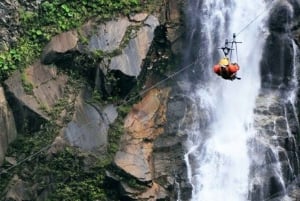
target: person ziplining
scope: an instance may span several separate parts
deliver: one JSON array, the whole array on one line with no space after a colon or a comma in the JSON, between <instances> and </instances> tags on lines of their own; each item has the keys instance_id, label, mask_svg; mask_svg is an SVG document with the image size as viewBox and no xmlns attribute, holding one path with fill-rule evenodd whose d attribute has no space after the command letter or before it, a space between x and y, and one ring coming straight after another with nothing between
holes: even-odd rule
<instances>
[{"instance_id":1,"label":"person ziplining","mask_svg":"<svg viewBox=\"0 0 300 201\"><path fill-rule=\"evenodd\" d=\"M220 76L224 79L229 80L233 80L237 79L239 80L242 78L238 77L237 76L237 72L240 68L238 64L236 63L231 63L231 61L232 51L235 50L237 56L237 43L242 43L236 41L236 36L237 35L233 34L233 39L230 43L227 39L226 38L224 47L221 47L222 50L224 54L224 57L220 59L219 63L215 65L214 64L213 70L216 74ZM230 45L228 44L231 44L231 47L227 47ZM235 49L232 48L235 46ZM228 56L229 54L229 58Z\"/></svg>"}]
</instances>

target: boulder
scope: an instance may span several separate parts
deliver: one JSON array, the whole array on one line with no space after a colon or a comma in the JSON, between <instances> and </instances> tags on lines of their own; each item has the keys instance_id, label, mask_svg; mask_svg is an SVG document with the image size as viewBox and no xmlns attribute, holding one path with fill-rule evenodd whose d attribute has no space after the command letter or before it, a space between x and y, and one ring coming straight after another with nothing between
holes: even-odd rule
<instances>
[{"instance_id":1,"label":"boulder","mask_svg":"<svg viewBox=\"0 0 300 201\"><path fill-rule=\"evenodd\" d=\"M76 99L74 111L75 111L72 119L63 130L64 135L69 143L74 146L80 147L81 149L89 151L93 151L99 153L104 153L106 150L107 142L107 138L109 126L116 119L118 114L115 107L112 105L107 105L101 108L99 105L88 103L90 99L87 95L90 92L86 89L83 89L80 94Z\"/></svg>"},{"instance_id":2,"label":"boulder","mask_svg":"<svg viewBox=\"0 0 300 201\"><path fill-rule=\"evenodd\" d=\"M9 105L8 104L5 97L4 91L2 87L0 87L0 125L1 129L0 136L0 166L1 166L5 156L9 143L10 143L16 138L17 134L14 117Z\"/></svg>"},{"instance_id":3,"label":"boulder","mask_svg":"<svg viewBox=\"0 0 300 201\"><path fill-rule=\"evenodd\" d=\"M131 38L125 48L121 50L122 52L121 54L111 58L109 64L108 69L115 70L120 70L125 74L131 76L138 76L140 72L143 59L145 59L151 44L154 37L154 32L155 28L159 25L158 19L150 14L144 24L140 29L135 31L137 33L130 33L136 36ZM105 68L104 66L100 68Z\"/></svg>"},{"instance_id":4,"label":"boulder","mask_svg":"<svg viewBox=\"0 0 300 201\"><path fill-rule=\"evenodd\" d=\"M7 192L4 200L7 201L20 201L29 200L33 200L33 197L32 190L29 183L24 181L16 175L14 175L14 176L11 180L8 186L9 186L9 191Z\"/></svg>"},{"instance_id":5,"label":"boulder","mask_svg":"<svg viewBox=\"0 0 300 201\"><path fill-rule=\"evenodd\" d=\"M148 92L138 104L134 105L131 111L126 118L124 125L125 129L125 133L121 141L121 145L120 150L115 154L114 162L118 168L122 170L127 174L143 183L148 184L147 187L148 190L144 190L138 193L138 197L141 199L146 195L145 192L149 191L153 192L154 191L148 188L150 182L153 189L154 170L153 163L153 141L164 132L164 126L166 119L165 115L167 98L170 90L167 88L164 89L153 89ZM156 189L155 192L152 196L157 197L159 194Z\"/></svg>"},{"instance_id":6,"label":"boulder","mask_svg":"<svg viewBox=\"0 0 300 201\"><path fill-rule=\"evenodd\" d=\"M106 23L97 26L95 31L97 32L91 36L89 42L88 47L90 51L100 50L106 52L112 51L119 48L124 37L128 27L130 24L129 20L126 18L118 18L120 19L110 21Z\"/></svg>"},{"instance_id":7,"label":"boulder","mask_svg":"<svg viewBox=\"0 0 300 201\"><path fill-rule=\"evenodd\" d=\"M51 40L46 46L43 50L43 52L41 58L41 62L44 64L51 64L56 62L59 58L59 56L64 54L68 52L69 51L74 51L77 49L78 35L76 31L67 31L69 32L64 32L52 38Z\"/></svg>"},{"instance_id":8,"label":"boulder","mask_svg":"<svg viewBox=\"0 0 300 201\"><path fill-rule=\"evenodd\" d=\"M16 71L5 81L5 83L7 90L7 100L11 103L18 130L21 131L26 124L31 126L28 129L32 131L39 129L40 124L46 120L49 120L49 117L47 113L54 105L59 99L63 97L64 93L64 89L67 81L67 76L58 73L56 68L43 65L39 62L37 62L25 69L23 73Z\"/></svg>"},{"instance_id":9,"label":"boulder","mask_svg":"<svg viewBox=\"0 0 300 201\"><path fill-rule=\"evenodd\" d=\"M153 185L144 192L141 194L139 194L139 191L137 191L134 189L128 186L126 183L122 182L121 190L125 192L123 196L123 197L131 199L140 200L154 201L159 200L167 200L168 195L164 189L162 187L155 183L153 183Z\"/></svg>"}]
</instances>

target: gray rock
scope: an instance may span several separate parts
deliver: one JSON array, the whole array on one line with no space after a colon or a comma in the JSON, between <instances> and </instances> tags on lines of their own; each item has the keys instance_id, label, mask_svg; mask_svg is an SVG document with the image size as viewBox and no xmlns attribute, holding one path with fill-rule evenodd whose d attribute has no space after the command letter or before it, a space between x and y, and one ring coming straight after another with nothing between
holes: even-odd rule
<instances>
[{"instance_id":1,"label":"gray rock","mask_svg":"<svg viewBox=\"0 0 300 201\"><path fill-rule=\"evenodd\" d=\"M288 31L290 28L291 21L293 16L293 8L289 2L287 1L278 1L276 5L274 7L270 12L269 23L269 27L270 31L279 32L288 32Z\"/></svg>"},{"instance_id":2,"label":"gray rock","mask_svg":"<svg viewBox=\"0 0 300 201\"><path fill-rule=\"evenodd\" d=\"M144 58L145 58L151 44L153 37L153 30L152 30L148 27L142 27L137 33L137 34L136 38L130 40L128 44L122 52L122 54L112 58L110 64L109 69L119 70L123 72L124 74L132 76L138 76L141 70L141 65Z\"/></svg>"},{"instance_id":3,"label":"gray rock","mask_svg":"<svg viewBox=\"0 0 300 201\"><path fill-rule=\"evenodd\" d=\"M50 64L54 63L59 59L60 55L69 51L74 51L77 49L78 35L76 31L69 31L60 34L52 38L51 40L46 46L43 51L41 58L41 62L45 64Z\"/></svg>"},{"instance_id":4,"label":"gray rock","mask_svg":"<svg viewBox=\"0 0 300 201\"><path fill-rule=\"evenodd\" d=\"M116 119L118 115L116 108L114 105L108 105L104 107L103 112L106 116L108 120L109 123L113 123Z\"/></svg>"},{"instance_id":5,"label":"gray rock","mask_svg":"<svg viewBox=\"0 0 300 201\"><path fill-rule=\"evenodd\" d=\"M291 85L291 80L293 72L293 59L294 53L293 44L293 40L291 39L289 34L291 26L291 22L293 15L293 9L290 4L286 1L278 1L270 12L269 25L270 34L267 39L265 45L261 63L261 67L262 85L265 88L279 88L283 89Z\"/></svg>"},{"instance_id":6,"label":"gray rock","mask_svg":"<svg viewBox=\"0 0 300 201\"><path fill-rule=\"evenodd\" d=\"M154 31L155 27L159 25L159 23L157 19L152 16L149 16L145 22L147 26L143 26L142 28L138 30L135 37L131 39L126 47L122 50L122 54L116 56L112 58L109 67L109 69L119 70L123 72L124 74L132 76L138 76L141 70L141 65L143 60L146 56L153 39L154 35Z\"/></svg>"},{"instance_id":7,"label":"gray rock","mask_svg":"<svg viewBox=\"0 0 300 201\"><path fill-rule=\"evenodd\" d=\"M151 27L151 31L155 31L153 30L159 25L159 21L158 21L157 17L156 17L153 15L149 15L144 23L144 25L149 26Z\"/></svg>"},{"instance_id":8,"label":"gray rock","mask_svg":"<svg viewBox=\"0 0 300 201\"><path fill-rule=\"evenodd\" d=\"M102 109L99 106L87 103L85 98L83 95L86 91L82 91L80 96L78 96L75 105L75 112L72 121L68 123L67 127L64 130L64 134L66 138L73 146L77 146L83 149L83 150L94 151L98 153L102 153L106 151L107 141L107 136L110 123L114 122L117 116L116 108L110 105Z\"/></svg>"},{"instance_id":9,"label":"gray rock","mask_svg":"<svg viewBox=\"0 0 300 201\"><path fill-rule=\"evenodd\" d=\"M121 18L119 19L114 21L110 21L105 24L100 25L97 27L96 34L92 35L90 39L89 44L88 46L90 51L100 50L103 51L111 51L117 49L120 45L128 27L130 24L129 20L126 18Z\"/></svg>"}]
</instances>

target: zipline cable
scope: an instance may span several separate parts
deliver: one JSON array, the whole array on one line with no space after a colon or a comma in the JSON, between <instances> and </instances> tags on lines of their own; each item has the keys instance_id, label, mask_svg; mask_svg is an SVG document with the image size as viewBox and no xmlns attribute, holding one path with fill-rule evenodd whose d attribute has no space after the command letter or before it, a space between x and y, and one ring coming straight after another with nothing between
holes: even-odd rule
<instances>
[{"instance_id":1,"label":"zipline cable","mask_svg":"<svg viewBox=\"0 0 300 201\"><path fill-rule=\"evenodd\" d=\"M42 152L46 150L51 147L52 144L50 144L42 148L38 151L31 155L30 155L27 157L18 162L12 166L8 167L10 168L5 169L0 172L0 177L3 174L7 173L14 168L18 166L27 161L32 159L38 155Z\"/></svg>"},{"instance_id":2,"label":"zipline cable","mask_svg":"<svg viewBox=\"0 0 300 201\"><path fill-rule=\"evenodd\" d=\"M119 106L124 105L128 103L132 100L137 98L138 97L143 95L149 91L163 83L168 80L172 78L181 72L182 72L187 69L198 61L198 57L195 61L185 66L171 74L164 79L160 81L148 88L143 91L139 94L133 97L126 101L122 102L123 103L116 106ZM31 160L32 159L38 155L52 146L52 143L45 146L41 148L41 149L34 153L30 155L13 165L6 169L4 169L1 171L0 172L0 176L7 173L16 167L22 164L27 161ZM81 126L79 129L80 129L89 124L91 124L91 122L90 122L82 125ZM72 141L74 142L82 136L78 136L78 138Z\"/></svg>"},{"instance_id":3,"label":"zipline cable","mask_svg":"<svg viewBox=\"0 0 300 201\"><path fill-rule=\"evenodd\" d=\"M238 32L236 35L237 36L247 29L252 23L258 19L261 15L265 13L268 9L267 9L265 10L264 10L260 13L252 20Z\"/></svg>"},{"instance_id":4,"label":"zipline cable","mask_svg":"<svg viewBox=\"0 0 300 201\"><path fill-rule=\"evenodd\" d=\"M118 106L129 103L132 100L136 99L136 98L141 96L143 95L154 88L160 85L166 81L174 77L179 73L185 70L196 63L199 59L198 57L195 61L183 67L177 71L176 71L168 76L164 79L161 80L150 87L144 90L139 94L135 96L132 97L126 101L122 102L122 104L118 105Z\"/></svg>"},{"instance_id":5,"label":"zipline cable","mask_svg":"<svg viewBox=\"0 0 300 201\"><path fill-rule=\"evenodd\" d=\"M34 158L51 147L53 143L53 140L52 143L49 144L43 147L36 152L32 154L21 160L15 164L11 166L8 168L4 169L1 171L0 172L0 178L2 174L6 174L7 173L14 168L20 165L25 162L30 160ZM79 127L78 130L80 130L84 127L90 124L95 123L95 121L91 121L89 122L84 124ZM77 137L78 138L73 139L73 143L75 143L78 139L82 137L81 135ZM65 138L62 139L66 140Z\"/></svg>"},{"instance_id":6,"label":"zipline cable","mask_svg":"<svg viewBox=\"0 0 300 201\"><path fill-rule=\"evenodd\" d=\"M267 6L266 4L266 9L265 9L257 15L238 32L237 33L233 33L233 40L230 42L228 42L227 38L225 41L225 47L219 49L222 49L226 57L229 52L230 52L230 60L232 55L232 50L235 50L236 54L236 59L238 63L238 58L237 43L241 43L242 42L237 42L235 41L236 37L242 33L244 31L261 16L270 9L272 8L271 4L275 3L274 2L270 2ZM229 48L227 47L228 43L231 43L231 48ZM235 49L233 49L234 45L232 44L235 44ZM224 51L226 48L227 53Z\"/></svg>"},{"instance_id":7,"label":"zipline cable","mask_svg":"<svg viewBox=\"0 0 300 201\"><path fill-rule=\"evenodd\" d=\"M236 36L240 35L243 31L244 31L255 21L266 12L273 7L270 5L274 3L275 2L270 2L266 7L266 9L265 9L257 15L247 24L238 32L237 32Z\"/></svg>"},{"instance_id":8,"label":"zipline cable","mask_svg":"<svg viewBox=\"0 0 300 201\"><path fill-rule=\"evenodd\" d=\"M143 91L139 94L133 97L119 105L117 106L120 106L126 104L132 100L138 97L143 95L149 91L175 76L179 73L185 70L197 62L199 58L198 57L195 61L183 67L177 71L176 71L170 75L166 78L160 81L148 88ZM0 176L5 173L7 173L14 168L20 165L28 160L32 159L44 151L52 146L52 144L50 144L42 148L38 151L27 157L23 159L14 165L8 168L3 170L0 172ZM268 8L260 13L244 27L235 35L237 36L245 30L256 20L265 12L271 8ZM86 125L90 123L88 123L83 125L79 128L81 128ZM272 3L271 1L270 5Z\"/></svg>"}]
</instances>

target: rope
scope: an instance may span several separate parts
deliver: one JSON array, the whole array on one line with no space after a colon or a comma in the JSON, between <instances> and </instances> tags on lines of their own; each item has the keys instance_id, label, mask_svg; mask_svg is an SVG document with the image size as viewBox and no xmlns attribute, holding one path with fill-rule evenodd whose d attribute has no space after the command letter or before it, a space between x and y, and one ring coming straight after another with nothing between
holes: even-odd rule
<instances>
[{"instance_id":1,"label":"rope","mask_svg":"<svg viewBox=\"0 0 300 201\"><path fill-rule=\"evenodd\" d=\"M136 97L142 96L149 91L165 82L166 81L174 77L179 73L185 70L194 64L198 61L198 57L195 61L181 68L180 70L176 71L168 76L164 79L163 79L150 87L146 89L139 94L135 96L134 96L128 100L123 102L122 104L118 105L119 106L125 104L126 104L132 100L138 98Z\"/></svg>"},{"instance_id":2,"label":"rope","mask_svg":"<svg viewBox=\"0 0 300 201\"><path fill-rule=\"evenodd\" d=\"M252 20L243 28L235 35L237 36L247 29L254 21L258 19L261 15L267 11L267 9L263 11L259 14Z\"/></svg>"},{"instance_id":3,"label":"rope","mask_svg":"<svg viewBox=\"0 0 300 201\"><path fill-rule=\"evenodd\" d=\"M198 57L195 61L183 67L177 71L176 71L170 75L166 78L160 81L148 88L141 92L140 94L133 97L119 105L117 106L120 106L126 104L132 100L138 97L143 95L149 91L163 83L172 78L181 72L187 69L198 61ZM52 144L48 144L48 145L42 148L38 151L28 156L9 168L5 169L0 172L0 176L7 173L16 167L22 164L27 161L32 159L37 156L41 153L46 150L52 146ZM84 124L78 129L80 129L89 124L93 122L89 122L89 123ZM74 142L81 137L80 135L78 138L74 140Z\"/></svg>"},{"instance_id":4,"label":"rope","mask_svg":"<svg viewBox=\"0 0 300 201\"><path fill-rule=\"evenodd\" d=\"M237 36L247 29L251 24L255 21L262 15L266 12L271 9L272 6L270 5L275 2L271 2L266 6L267 8L265 9L257 15L247 24L235 35Z\"/></svg>"},{"instance_id":5,"label":"rope","mask_svg":"<svg viewBox=\"0 0 300 201\"><path fill-rule=\"evenodd\" d=\"M34 153L28 156L20 161L14 165L8 168L3 170L0 173L0 177L3 174L5 174L9 172L9 171L25 162L34 158L44 151L51 147L53 145L51 144L53 143L49 144L41 148L41 149ZM91 121L82 125L77 129L81 130L84 127L90 124L95 123L95 121ZM81 137L83 136L79 136L73 140L74 143ZM64 140L66 140L65 137Z\"/></svg>"},{"instance_id":6,"label":"rope","mask_svg":"<svg viewBox=\"0 0 300 201\"><path fill-rule=\"evenodd\" d=\"M185 70L194 64L198 61L198 57L195 61L181 68L180 70L176 71L170 75L166 78L160 81L143 91L139 94L133 97L119 105L117 106L120 106L127 103L136 98L143 95L154 88L160 85L166 81L172 78L181 72ZM27 157L23 159L14 165L8 168L3 170L0 172L0 176L5 173L7 173L14 168L20 165L28 160L32 159L47 149L51 147L51 144L48 145L42 148L38 151ZM244 27L235 35L237 36L245 30L257 19L265 12L269 9L267 9L265 10L259 14ZM90 123L88 123L83 125L82 124L81 128L86 125Z\"/></svg>"},{"instance_id":7,"label":"rope","mask_svg":"<svg viewBox=\"0 0 300 201\"><path fill-rule=\"evenodd\" d=\"M232 51L235 50L236 54L236 59L238 63L238 58L237 43L241 43L240 42L236 42L235 39L235 38L248 28L248 27L262 15L266 12L272 7L271 4L275 2L270 2L266 7L268 8L266 9L265 9L257 15L247 24L236 34L234 32L233 37L233 41L228 43L231 43L230 54L230 59L231 61ZM233 49L233 43L235 43L235 49ZM223 51L226 57L226 53L224 51L224 47L223 49L221 48ZM227 43L228 44L227 40L226 42L225 40L225 48Z\"/></svg>"},{"instance_id":8,"label":"rope","mask_svg":"<svg viewBox=\"0 0 300 201\"><path fill-rule=\"evenodd\" d=\"M30 155L27 157L23 159L14 165L6 169L5 169L0 172L0 176L5 173L7 173L14 168L18 166L27 161L32 159L38 155L42 152L51 147L51 144L48 145L42 148L38 151L31 155Z\"/></svg>"}]
</instances>

